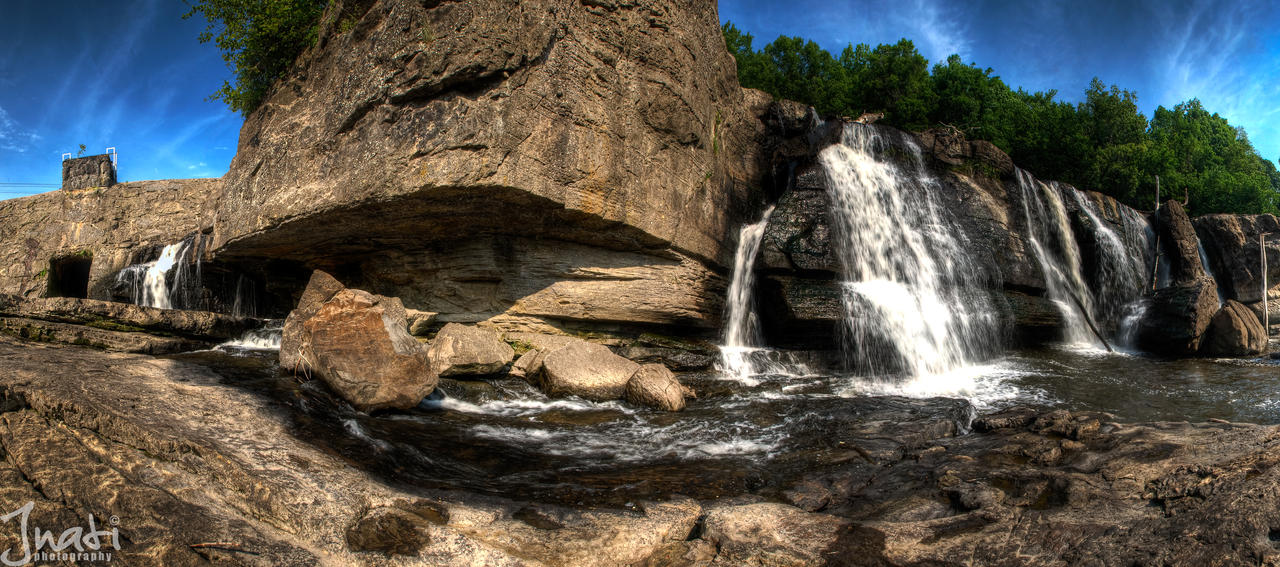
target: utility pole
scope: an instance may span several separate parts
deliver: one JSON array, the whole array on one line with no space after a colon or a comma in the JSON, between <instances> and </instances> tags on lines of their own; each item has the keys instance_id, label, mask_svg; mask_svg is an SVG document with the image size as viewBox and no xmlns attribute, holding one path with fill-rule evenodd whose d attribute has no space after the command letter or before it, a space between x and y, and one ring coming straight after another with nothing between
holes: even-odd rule
<instances>
[{"instance_id":1,"label":"utility pole","mask_svg":"<svg viewBox=\"0 0 1280 567\"><path fill-rule=\"evenodd\" d=\"M1262 276L1263 321L1264 325L1264 336L1268 337L1269 342L1270 331L1268 303L1267 266L1265 244L1264 238L1268 233L1259 233L1260 257L1260 261Z\"/></svg>"},{"instance_id":2,"label":"utility pole","mask_svg":"<svg viewBox=\"0 0 1280 567\"><path fill-rule=\"evenodd\" d=\"M1153 228L1158 236L1155 243L1154 259L1151 278L1151 288L1153 292L1156 289L1158 277L1158 270L1160 258L1160 234L1159 229L1158 216L1160 204L1159 202L1160 194L1160 183L1159 176L1156 174L1156 187L1153 218Z\"/></svg>"}]
</instances>

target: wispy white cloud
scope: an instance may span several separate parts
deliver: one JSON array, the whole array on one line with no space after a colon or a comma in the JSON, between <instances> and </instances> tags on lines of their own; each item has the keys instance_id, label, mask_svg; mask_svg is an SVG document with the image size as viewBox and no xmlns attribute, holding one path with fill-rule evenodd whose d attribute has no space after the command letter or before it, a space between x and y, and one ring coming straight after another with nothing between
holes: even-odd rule
<instances>
[{"instance_id":1,"label":"wispy white cloud","mask_svg":"<svg viewBox=\"0 0 1280 567\"><path fill-rule=\"evenodd\" d=\"M905 12L911 16L903 23L916 31L910 37L919 38L917 48L930 62L943 62L952 54L960 54L962 58L971 56L972 45L963 21L950 5L934 0L914 0L914 9Z\"/></svg>"},{"instance_id":2,"label":"wispy white cloud","mask_svg":"<svg viewBox=\"0 0 1280 567\"><path fill-rule=\"evenodd\" d=\"M41 139L40 135L24 128L14 121L4 109L0 106L0 150L5 150L25 153L32 149L33 145Z\"/></svg>"},{"instance_id":3,"label":"wispy white cloud","mask_svg":"<svg viewBox=\"0 0 1280 567\"><path fill-rule=\"evenodd\" d=\"M1163 60L1159 62L1161 86L1156 102L1168 106L1193 98L1199 98L1206 108L1225 117L1234 125L1243 126L1263 156L1273 160L1280 151L1280 116L1276 102L1280 96L1280 77L1274 69L1274 58L1256 38L1265 37L1271 18L1258 16L1272 11L1264 4L1245 2L1225 4L1199 2L1186 6L1186 10L1171 13L1160 4L1151 10L1159 17L1161 38L1169 47Z\"/></svg>"}]
</instances>

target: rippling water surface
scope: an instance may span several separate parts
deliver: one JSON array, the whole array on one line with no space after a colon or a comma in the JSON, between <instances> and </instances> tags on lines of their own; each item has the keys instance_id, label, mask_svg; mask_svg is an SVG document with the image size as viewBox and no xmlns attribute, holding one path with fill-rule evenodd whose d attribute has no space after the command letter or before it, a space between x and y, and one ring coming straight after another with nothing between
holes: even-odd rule
<instances>
[{"instance_id":1,"label":"rippling water surface","mask_svg":"<svg viewBox=\"0 0 1280 567\"><path fill-rule=\"evenodd\" d=\"M353 410L318 383L277 375L274 351L225 347L174 357L209 366L234 384L262 393L291 418L299 434L394 482L434 488L456 488L572 504L622 504L677 493L705 499L744 493L775 495L812 470L838 465L851 457L842 440L878 405L892 404L875 396L892 395L920 398L939 396L967 398L983 413L1014 405L1108 411L1125 421L1225 419L1269 424L1280 423L1280 367L1271 359L1163 361L1134 355L1068 348L1021 351L988 363L904 382L878 381L815 372L779 353L767 353L775 363L759 365L771 372L735 381L716 373L682 375L699 393L683 412L669 413L631 407L621 402L597 403L573 398L552 400L519 379L464 381L444 379L438 392L414 410L367 415Z\"/></svg>"}]
</instances>

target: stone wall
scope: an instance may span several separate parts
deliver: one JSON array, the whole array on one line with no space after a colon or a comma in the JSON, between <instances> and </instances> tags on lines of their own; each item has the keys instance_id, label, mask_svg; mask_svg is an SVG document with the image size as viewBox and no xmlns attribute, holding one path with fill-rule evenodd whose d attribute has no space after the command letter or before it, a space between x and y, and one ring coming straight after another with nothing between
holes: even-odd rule
<instances>
[{"instance_id":1,"label":"stone wall","mask_svg":"<svg viewBox=\"0 0 1280 567\"><path fill-rule=\"evenodd\" d=\"M130 264L151 260L163 246L177 242L189 234L207 229L211 224L208 205L219 189L219 179L190 179L133 182L89 190L52 192L15 199L0 201L0 292L30 297L45 296L48 292L48 280L57 260L67 258L90 261L87 296L97 299L110 299L110 286L119 270Z\"/></svg>"},{"instance_id":2,"label":"stone wall","mask_svg":"<svg viewBox=\"0 0 1280 567\"><path fill-rule=\"evenodd\" d=\"M98 187L109 187L117 183L116 171L110 155L105 154L63 160L62 165L62 190L77 190Z\"/></svg>"}]
</instances>

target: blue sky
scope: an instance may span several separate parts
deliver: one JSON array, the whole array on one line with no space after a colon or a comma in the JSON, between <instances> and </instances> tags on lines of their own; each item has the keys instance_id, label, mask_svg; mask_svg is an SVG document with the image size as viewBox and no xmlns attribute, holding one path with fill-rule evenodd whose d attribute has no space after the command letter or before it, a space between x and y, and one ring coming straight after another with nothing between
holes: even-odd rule
<instances>
[{"instance_id":1,"label":"blue sky","mask_svg":"<svg viewBox=\"0 0 1280 567\"><path fill-rule=\"evenodd\" d=\"M1246 130L1262 156L1273 161L1280 157L1280 3L1269 2L1099 1L942 2L931 0L850 1L842 0L719 0L720 17L755 35L757 48L781 34L805 36L836 53L848 43L889 43L909 37L932 63L958 52L964 59L995 70L1008 84L1034 90L1057 89L1063 99L1078 101L1093 76L1137 92L1144 113L1194 97ZM20 0L5 3L7 29L0 40L0 199L46 191L53 187L13 187L14 183L60 184L60 155L85 144L91 154L118 147L121 180L221 176L233 157L242 120L222 103L204 100L231 75L213 46L199 44L196 37L206 24L200 19L181 20L186 4L176 0L121 2L42 2Z\"/></svg>"},{"instance_id":2,"label":"blue sky","mask_svg":"<svg viewBox=\"0 0 1280 567\"><path fill-rule=\"evenodd\" d=\"M12 183L60 184L60 157L63 152L75 153L82 142L89 149L85 154L102 153L106 147L115 146L119 154L119 176L122 181L190 177L217 177L225 173L234 154L242 119L221 103L204 100L231 76L215 47L196 41L206 22L199 18L181 20L187 6L179 0L124 2L45 2L18 0L5 3L6 29L0 36L0 185L0 199L47 191L57 187L14 187Z\"/></svg>"},{"instance_id":3,"label":"blue sky","mask_svg":"<svg viewBox=\"0 0 1280 567\"><path fill-rule=\"evenodd\" d=\"M1092 77L1137 92L1140 109L1149 117L1158 105L1168 107L1191 98L1199 98L1207 109L1246 129L1252 143L1263 157L1274 162L1280 157L1280 13L1280 3L1248 1L1228 2L1074 0L1069 2L1040 0L947 2L925 0L852 1L843 0L719 0L720 18L755 36L757 50L780 35L798 35L815 41L834 54L850 43L892 43L906 36L932 64L955 52L984 68L991 67L1008 85L1034 91L1056 89L1061 100L1079 102Z\"/></svg>"}]
</instances>

